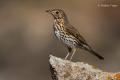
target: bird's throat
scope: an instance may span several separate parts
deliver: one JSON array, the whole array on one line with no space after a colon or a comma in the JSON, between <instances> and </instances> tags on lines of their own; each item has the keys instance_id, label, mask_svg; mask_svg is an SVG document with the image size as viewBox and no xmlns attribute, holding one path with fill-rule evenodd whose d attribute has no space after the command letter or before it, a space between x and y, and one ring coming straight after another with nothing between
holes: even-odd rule
<instances>
[{"instance_id":1,"label":"bird's throat","mask_svg":"<svg viewBox=\"0 0 120 80\"><path fill-rule=\"evenodd\" d=\"M56 24L58 24L62 26L64 25L64 19L55 19L54 22Z\"/></svg>"},{"instance_id":2,"label":"bird's throat","mask_svg":"<svg viewBox=\"0 0 120 80\"><path fill-rule=\"evenodd\" d=\"M54 27L58 30L64 30L64 19L55 19L54 22Z\"/></svg>"}]
</instances>

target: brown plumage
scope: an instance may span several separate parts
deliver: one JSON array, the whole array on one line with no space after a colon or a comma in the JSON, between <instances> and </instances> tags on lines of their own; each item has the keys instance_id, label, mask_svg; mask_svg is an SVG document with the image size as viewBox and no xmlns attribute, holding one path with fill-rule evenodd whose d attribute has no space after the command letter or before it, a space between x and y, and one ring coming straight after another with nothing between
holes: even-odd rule
<instances>
[{"instance_id":1,"label":"brown plumage","mask_svg":"<svg viewBox=\"0 0 120 80\"><path fill-rule=\"evenodd\" d=\"M57 38L65 45L66 45L67 49L68 49L68 53L66 57L64 58L67 59L69 55L69 53L72 53L72 57L71 55L70 59L71 60L76 51L77 48L80 48L85 50L91 53L100 59L104 60L103 59L105 58L101 56L97 53L89 46L85 40L80 34L77 30L78 29L76 29L70 24L64 11L60 9L50 9L45 11L49 13L54 17L53 29L54 27L54 32Z\"/></svg>"}]
</instances>

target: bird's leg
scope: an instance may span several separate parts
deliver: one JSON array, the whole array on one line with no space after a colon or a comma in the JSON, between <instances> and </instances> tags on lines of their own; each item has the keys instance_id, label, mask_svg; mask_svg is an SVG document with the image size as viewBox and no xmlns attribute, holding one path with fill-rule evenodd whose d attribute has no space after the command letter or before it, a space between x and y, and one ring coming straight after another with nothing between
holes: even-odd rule
<instances>
[{"instance_id":1,"label":"bird's leg","mask_svg":"<svg viewBox=\"0 0 120 80\"><path fill-rule=\"evenodd\" d=\"M67 59L70 53L68 52L65 58L65 61Z\"/></svg>"},{"instance_id":2,"label":"bird's leg","mask_svg":"<svg viewBox=\"0 0 120 80\"><path fill-rule=\"evenodd\" d=\"M67 47L68 52L65 58L65 61L67 59L69 55L72 51L72 48L68 46Z\"/></svg>"},{"instance_id":3,"label":"bird's leg","mask_svg":"<svg viewBox=\"0 0 120 80\"><path fill-rule=\"evenodd\" d=\"M72 56L71 54L70 61L71 61L76 51L76 49L75 47L72 51Z\"/></svg>"}]
</instances>

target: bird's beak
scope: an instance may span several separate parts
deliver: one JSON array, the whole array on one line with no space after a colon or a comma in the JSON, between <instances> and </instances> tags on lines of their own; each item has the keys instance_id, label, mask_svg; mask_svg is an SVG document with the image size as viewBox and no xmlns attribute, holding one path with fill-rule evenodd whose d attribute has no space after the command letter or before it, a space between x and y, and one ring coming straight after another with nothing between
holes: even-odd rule
<instances>
[{"instance_id":1,"label":"bird's beak","mask_svg":"<svg viewBox=\"0 0 120 80\"><path fill-rule=\"evenodd\" d=\"M51 10L46 10L47 13L51 13Z\"/></svg>"}]
</instances>

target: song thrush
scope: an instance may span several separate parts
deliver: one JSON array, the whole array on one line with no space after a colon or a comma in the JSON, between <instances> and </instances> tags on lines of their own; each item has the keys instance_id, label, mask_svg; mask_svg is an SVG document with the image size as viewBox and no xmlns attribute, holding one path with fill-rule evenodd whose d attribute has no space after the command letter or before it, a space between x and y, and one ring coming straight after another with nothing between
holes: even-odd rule
<instances>
[{"instance_id":1,"label":"song thrush","mask_svg":"<svg viewBox=\"0 0 120 80\"><path fill-rule=\"evenodd\" d=\"M97 53L89 46L85 40L80 34L77 29L76 29L70 24L66 15L64 11L60 9L50 9L45 11L49 13L54 17L53 29L54 27L54 32L57 38L66 46L68 50L68 53L65 58L66 60L71 52L72 54L70 58L70 60L72 59L74 54L75 54L77 48L80 48L85 50L91 53L97 57L102 60L105 58L103 57Z\"/></svg>"}]
</instances>

